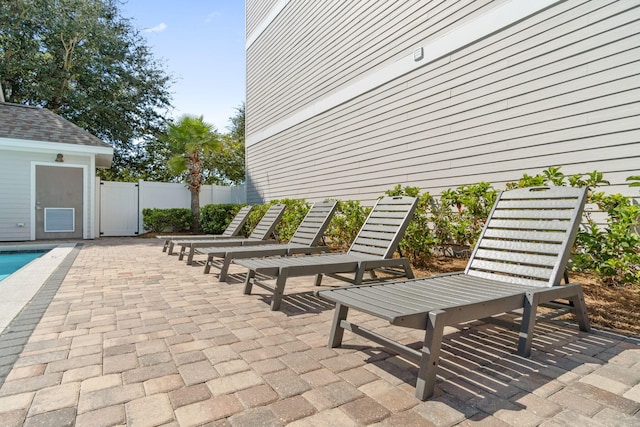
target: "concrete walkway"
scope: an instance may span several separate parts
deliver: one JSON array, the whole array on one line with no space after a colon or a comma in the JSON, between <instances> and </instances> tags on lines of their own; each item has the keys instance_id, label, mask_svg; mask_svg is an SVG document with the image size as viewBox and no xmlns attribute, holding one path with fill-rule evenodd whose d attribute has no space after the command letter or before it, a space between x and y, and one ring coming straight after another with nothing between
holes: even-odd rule
<instances>
[{"instance_id":1,"label":"concrete walkway","mask_svg":"<svg viewBox=\"0 0 640 427\"><path fill-rule=\"evenodd\" d=\"M227 283L219 283L214 275L203 275L203 266L189 266L162 252L160 240L106 238L85 243L41 314L28 331L28 309L19 325L12 324L0 340L0 366L7 366L0 392L0 426L194 426L199 425L222 426L441 426L464 425L519 426L640 426L640 338L603 331L582 334L573 323L539 322L532 357L523 359L515 354L517 334L493 325L477 324L461 330L450 330L446 336L435 398L423 403L414 397L416 366L347 331L342 349L326 348L333 307L312 296L312 278L292 280L287 286L282 312L269 312L270 296L257 287L251 296L242 295L241 275L237 274ZM404 342L421 342L423 333L391 327L385 322L358 313L359 322Z\"/></svg>"}]
</instances>

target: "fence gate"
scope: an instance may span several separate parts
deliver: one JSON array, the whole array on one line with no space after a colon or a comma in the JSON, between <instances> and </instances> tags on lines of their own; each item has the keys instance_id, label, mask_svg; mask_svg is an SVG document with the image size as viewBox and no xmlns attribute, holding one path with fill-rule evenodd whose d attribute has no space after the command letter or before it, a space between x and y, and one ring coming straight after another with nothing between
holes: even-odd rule
<instances>
[{"instance_id":1,"label":"fence gate","mask_svg":"<svg viewBox=\"0 0 640 427\"><path fill-rule=\"evenodd\" d=\"M133 236L138 234L139 218L139 187L138 183L124 182L116 182L102 181L100 184L100 236Z\"/></svg>"}]
</instances>

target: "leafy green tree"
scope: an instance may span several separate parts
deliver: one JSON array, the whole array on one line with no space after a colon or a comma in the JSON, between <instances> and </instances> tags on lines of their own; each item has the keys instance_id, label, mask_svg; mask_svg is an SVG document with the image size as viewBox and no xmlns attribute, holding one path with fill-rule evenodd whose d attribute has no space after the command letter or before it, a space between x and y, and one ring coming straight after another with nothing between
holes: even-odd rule
<instances>
[{"instance_id":1,"label":"leafy green tree","mask_svg":"<svg viewBox=\"0 0 640 427\"><path fill-rule=\"evenodd\" d=\"M236 114L230 118L231 125L228 128L229 132L221 136L221 150L216 156L210 157L205 160L205 183L210 184L226 185L231 184L242 184L245 180L245 106L243 102L236 110Z\"/></svg>"},{"instance_id":2,"label":"leafy green tree","mask_svg":"<svg viewBox=\"0 0 640 427\"><path fill-rule=\"evenodd\" d=\"M113 170L108 173L112 179L129 179L140 174L144 166L143 158L146 154L144 143L161 130L165 121L163 115L170 107L169 87L171 78L154 58L144 39L128 20L120 15L119 0L4 0L0 2L0 76L6 102L10 102L44 107L60 115L114 146L115 152Z\"/></svg>"},{"instance_id":3,"label":"leafy green tree","mask_svg":"<svg viewBox=\"0 0 640 427\"><path fill-rule=\"evenodd\" d=\"M196 117L184 116L175 123L169 123L166 132L160 136L160 140L166 142L172 155L168 162L169 169L177 174L183 174L191 195L191 209L193 213L192 231L199 231L199 223L200 211L199 194L204 181L202 167L203 159L218 151L221 145L218 132L212 125L205 123L202 116Z\"/></svg>"}]
</instances>

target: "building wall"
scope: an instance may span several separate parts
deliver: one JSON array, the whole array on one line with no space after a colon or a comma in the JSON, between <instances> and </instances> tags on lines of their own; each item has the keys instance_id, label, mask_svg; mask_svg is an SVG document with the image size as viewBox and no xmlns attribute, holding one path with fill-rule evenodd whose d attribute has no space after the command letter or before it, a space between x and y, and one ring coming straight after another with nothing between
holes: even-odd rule
<instances>
[{"instance_id":1,"label":"building wall","mask_svg":"<svg viewBox=\"0 0 640 427\"><path fill-rule=\"evenodd\" d=\"M561 166L565 175L599 169L612 184L608 191L639 195L625 184L625 177L640 174L640 4L635 0L601 1L452 1L307 2L299 0L269 3L282 9L276 14L258 8L259 0L247 0L247 181L247 199L250 204L285 197L303 197L313 201L328 197L372 201L396 184L417 186L436 194L444 189L487 180L499 188L525 174L535 174L550 166ZM418 48L423 47L423 60L412 57Z\"/></svg>"},{"instance_id":2,"label":"building wall","mask_svg":"<svg viewBox=\"0 0 640 427\"><path fill-rule=\"evenodd\" d=\"M9 150L0 150L0 241L26 241L31 239L31 217L34 207L31 200L32 182L32 162L50 163L54 165L55 153L24 152ZM88 223L85 231L92 239L94 223L90 208L94 202L93 191L88 191L94 188L92 177L94 173L91 167L91 156L65 155L64 159L66 165L88 166L90 170L88 184L84 187L89 198L85 203L85 207L88 217ZM21 227L17 224L25 224Z\"/></svg>"},{"instance_id":3,"label":"building wall","mask_svg":"<svg viewBox=\"0 0 640 427\"><path fill-rule=\"evenodd\" d=\"M30 159L22 153L7 151L1 151L0 157L0 241L22 241L30 239L30 222L31 206L30 199L31 183ZM18 227L17 224L24 224L24 227Z\"/></svg>"}]
</instances>

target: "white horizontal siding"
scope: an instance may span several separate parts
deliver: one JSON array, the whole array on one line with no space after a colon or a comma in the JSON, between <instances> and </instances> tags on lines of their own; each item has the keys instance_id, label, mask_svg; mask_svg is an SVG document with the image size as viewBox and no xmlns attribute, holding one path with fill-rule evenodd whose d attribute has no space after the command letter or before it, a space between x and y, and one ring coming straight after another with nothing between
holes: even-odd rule
<instances>
[{"instance_id":1,"label":"white horizontal siding","mask_svg":"<svg viewBox=\"0 0 640 427\"><path fill-rule=\"evenodd\" d=\"M25 241L31 239L31 217L34 208L31 201L31 170L32 162L53 163L56 153L23 152L10 150L0 150L0 241ZM65 154L65 165L83 165L90 166L90 157L69 154ZM93 201L93 192L84 190L88 196L85 205L85 209L89 209ZM89 231L95 225L90 210L87 210ZM89 171L89 182L91 176L95 171ZM23 223L25 227L18 227L17 223ZM87 184L91 189L91 181Z\"/></svg>"},{"instance_id":2,"label":"white horizontal siding","mask_svg":"<svg viewBox=\"0 0 640 427\"><path fill-rule=\"evenodd\" d=\"M17 152L1 151L0 156L0 198L0 241L19 241L30 240L30 160L25 156ZM17 227L17 223L24 223L24 227Z\"/></svg>"},{"instance_id":3,"label":"white horizontal siding","mask_svg":"<svg viewBox=\"0 0 640 427\"><path fill-rule=\"evenodd\" d=\"M301 108L351 82L371 70L411 53L418 43L437 37L444 31L499 5L499 1L490 2L489 6L485 6L488 0L472 2L417 1L345 2L335 0L324 2L291 2L269 29L247 50L247 133L253 133L296 112Z\"/></svg>"},{"instance_id":4,"label":"white horizontal siding","mask_svg":"<svg viewBox=\"0 0 640 427\"><path fill-rule=\"evenodd\" d=\"M612 182L612 189L638 195L623 182L626 176L640 174L640 9L631 1L605 2L566 1L491 36L429 66L417 70L270 138L247 148L248 202L288 197L304 197L314 200L330 197L372 200L396 184L417 186L434 191L485 180L500 185L520 178L523 173L534 174L547 167L561 165L565 174L600 170ZM269 105L259 108L275 110Z\"/></svg>"},{"instance_id":5,"label":"white horizontal siding","mask_svg":"<svg viewBox=\"0 0 640 427\"><path fill-rule=\"evenodd\" d=\"M259 0L257 1L245 1L246 13L246 37L249 38L253 33L265 20L274 6L282 0Z\"/></svg>"}]
</instances>

